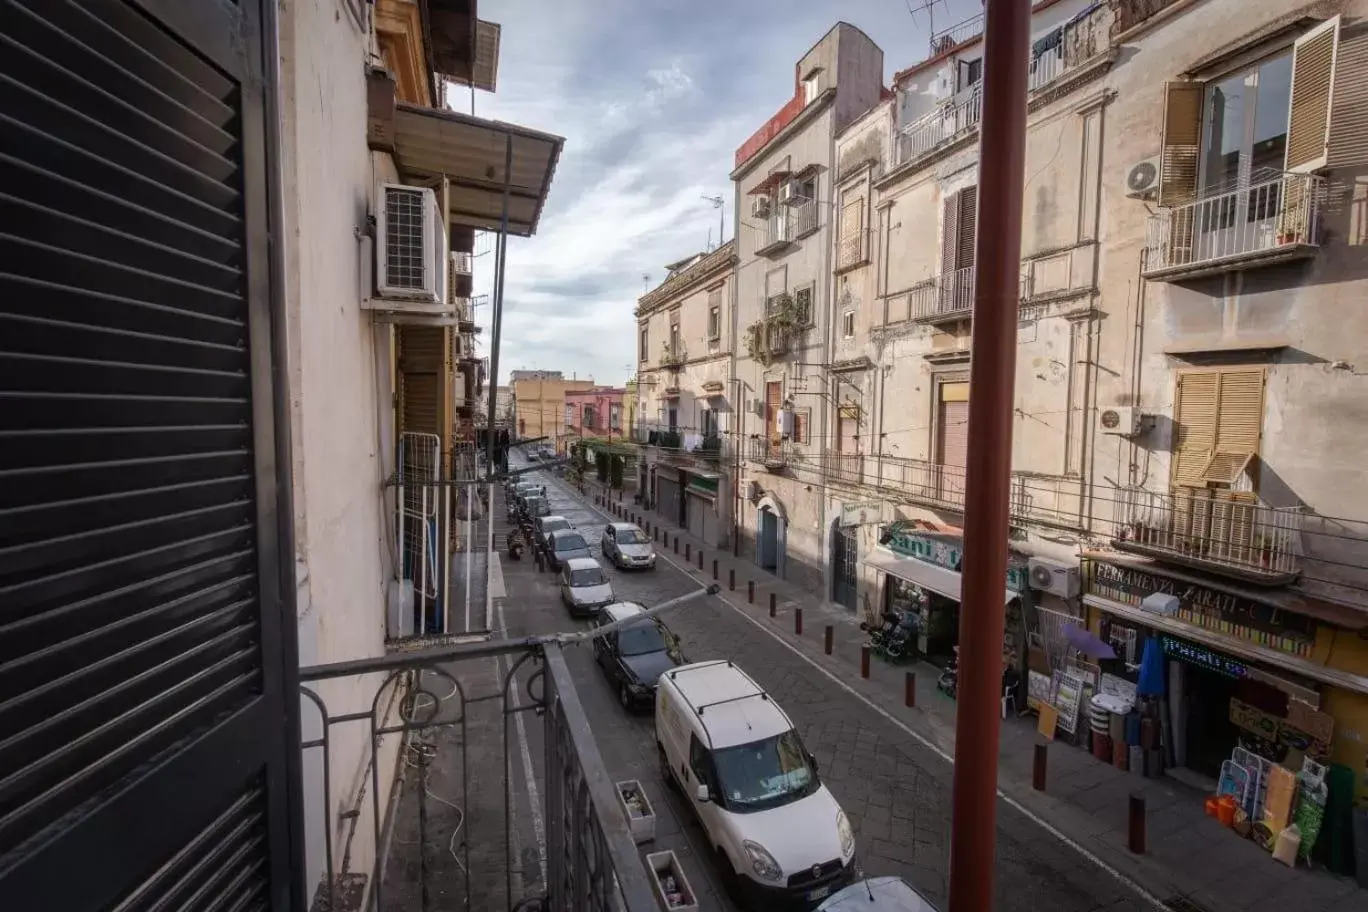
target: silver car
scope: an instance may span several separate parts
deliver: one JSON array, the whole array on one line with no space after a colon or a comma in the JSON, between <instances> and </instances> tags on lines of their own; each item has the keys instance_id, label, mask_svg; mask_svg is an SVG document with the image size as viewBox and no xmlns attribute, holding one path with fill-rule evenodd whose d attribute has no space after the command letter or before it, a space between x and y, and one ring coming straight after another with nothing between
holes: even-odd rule
<instances>
[{"instance_id":1,"label":"silver car","mask_svg":"<svg viewBox=\"0 0 1368 912\"><path fill-rule=\"evenodd\" d=\"M570 559L564 563L560 575L562 599L572 616L595 616L606 605L616 600L608 578L595 559L585 557Z\"/></svg>"},{"instance_id":2,"label":"silver car","mask_svg":"<svg viewBox=\"0 0 1368 912\"><path fill-rule=\"evenodd\" d=\"M655 568L656 554L650 539L640 527L630 523L611 523L605 528L601 542L601 553L619 569L639 568L644 569Z\"/></svg>"}]
</instances>

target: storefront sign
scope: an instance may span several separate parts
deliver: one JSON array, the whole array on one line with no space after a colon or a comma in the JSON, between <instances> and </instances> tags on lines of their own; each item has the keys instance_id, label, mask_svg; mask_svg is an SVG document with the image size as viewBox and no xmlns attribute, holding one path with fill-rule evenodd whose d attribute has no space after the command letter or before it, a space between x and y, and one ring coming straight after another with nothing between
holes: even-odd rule
<instances>
[{"instance_id":1,"label":"storefront sign","mask_svg":"<svg viewBox=\"0 0 1368 912\"><path fill-rule=\"evenodd\" d=\"M886 546L895 553L915 558L960 573L962 561L962 542L957 539L951 540L910 532L902 532L892 536ZM1027 560L1018 554L1009 553L1006 581L1007 588L1016 592L1025 592L1029 587L1029 573Z\"/></svg>"},{"instance_id":2,"label":"storefront sign","mask_svg":"<svg viewBox=\"0 0 1368 912\"><path fill-rule=\"evenodd\" d=\"M1157 593L1175 596L1179 601L1179 608L1174 617L1189 624L1305 658L1311 655L1315 637L1315 622L1308 618L1264 604L1199 585L1136 569L1094 560L1088 562L1091 572L1085 575L1088 593L1138 608L1146 596Z\"/></svg>"},{"instance_id":3,"label":"storefront sign","mask_svg":"<svg viewBox=\"0 0 1368 912\"><path fill-rule=\"evenodd\" d=\"M883 503L878 501L843 504L839 524L844 527L857 526L883 522Z\"/></svg>"},{"instance_id":4,"label":"storefront sign","mask_svg":"<svg viewBox=\"0 0 1368 912\"><path fill-rule=\"evenodd\" d=\"M1243 678L1249 673L1245 664L1231 657L1213 651L1203 646L1165 635L1162 639L1165 654L1170 658L1192 664L1231 678Z\"/></svg>"},{"instance_id":5,"label":"storefront sign","mask_svg":"<svg viewBox=\"0 0 1368 912\"><path fill-rule=\"evenodd\" d=\"M1259 737L1271 741L1276 741L1281 725L1281 719L1233 697L1230 701L1230 720L1234 725Z\"/></svg>"}]
</instances>

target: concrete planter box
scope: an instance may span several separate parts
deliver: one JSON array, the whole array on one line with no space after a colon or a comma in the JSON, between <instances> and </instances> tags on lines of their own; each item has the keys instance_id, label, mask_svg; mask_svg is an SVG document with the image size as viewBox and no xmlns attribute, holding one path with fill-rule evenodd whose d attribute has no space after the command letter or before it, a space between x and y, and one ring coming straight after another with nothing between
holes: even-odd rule
<instances>
[{"instance_id":1,"label":"concrete planter box","mask_svg":"<svg viewBox=\"0 0 1368 912\"><path fill-rule=\"evenodd\" d=\"M673 850L647 854L646 859L653 887L663 910L667 912L695 912L699 909L698 898L684 875ZM674 892L667 894L666 887L667 881L673 879ZM671 902L670 895L676 896L676 901Z\"/></svg>"},{"instance_id":2,"label":"concrete planter box","mask_svg":"<svg viewBox=\"0 0 1368 912\"><path fill-rule=\"evenodd\" d=\"M654 840L657 816L639 781L635 780L627 780L616 783L616 789L620 805L629 823L631 833L637 845ZM630 794L636 795L635 801L630 805L626 797Z\"/></svg>"}]
</instances>

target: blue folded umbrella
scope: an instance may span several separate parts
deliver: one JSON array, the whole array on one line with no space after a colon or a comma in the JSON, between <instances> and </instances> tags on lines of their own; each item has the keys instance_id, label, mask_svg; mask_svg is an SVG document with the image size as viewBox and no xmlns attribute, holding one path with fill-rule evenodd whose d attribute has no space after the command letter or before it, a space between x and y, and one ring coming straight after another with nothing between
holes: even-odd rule
<instances>
[{"instance_id":1,"label":"blue folded umbrella","mask_svg":"<svg viewBox=\"0 0 1368 912\"><path fill-rule=\"evenodd\" d=\"M1146 641L1139 673L1137 693L1143 696L1161 696L1165 693L1164 656L1162 644L1158 637L1150 637Z\"/></svg>"}]
</instances>

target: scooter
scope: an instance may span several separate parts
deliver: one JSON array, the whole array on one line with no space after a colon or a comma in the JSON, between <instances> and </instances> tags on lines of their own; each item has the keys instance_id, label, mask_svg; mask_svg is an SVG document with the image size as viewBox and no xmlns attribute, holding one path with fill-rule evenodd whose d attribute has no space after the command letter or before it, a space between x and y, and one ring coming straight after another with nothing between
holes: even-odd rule
<instances>
[{"instance_id":1,"label":"scooter","mask_svg":"<svg viewBox=\"0 0 1368 912\"><path fill-rule=\"evenodd\" d=\"M519 561L525 548L522 536L516 531L509 533L507 541L507 549L509 558L515 561Z\"/></svg>"}]
</instances>

